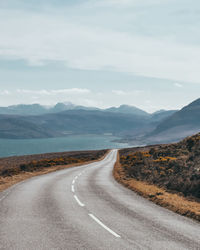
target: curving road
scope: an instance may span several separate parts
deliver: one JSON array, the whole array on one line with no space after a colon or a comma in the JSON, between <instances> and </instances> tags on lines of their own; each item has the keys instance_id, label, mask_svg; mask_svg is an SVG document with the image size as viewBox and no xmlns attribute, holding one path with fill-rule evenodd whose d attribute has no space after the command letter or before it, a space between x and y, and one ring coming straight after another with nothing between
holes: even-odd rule
<instances>
[{"instance_id":1,"label":"curving road","mask_svg":"<svg viewBox=\"0 0 200 250\"><path fill-rule=\"evenodd\" d=\"M118 250L131 249L168 249L172 250L191 249L200 249L200 224L192 220L185 218L158 206L146 200L120 185L112 178L112 169L116 158L117 150L112 150L105 159L100 162L55 172L46 175L35 177L20 183L0 194L0 249L30 250L51 249L63 249L68 250L81 249L94 250L103 249L107 250L112 249Z\"/></svg>"}]
</instances>

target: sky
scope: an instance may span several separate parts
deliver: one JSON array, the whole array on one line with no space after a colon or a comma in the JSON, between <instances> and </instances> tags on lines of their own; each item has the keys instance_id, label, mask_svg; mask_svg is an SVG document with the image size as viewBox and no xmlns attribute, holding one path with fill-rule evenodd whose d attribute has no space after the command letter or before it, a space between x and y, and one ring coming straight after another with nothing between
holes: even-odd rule
<instances>
[{"instance_id":1,"label":"sky","mask_svg":"<svg viewBox=\"0 0 200 250\"><path fill-rule=\"evenodd\" d=\"M125 104L136 106L149 112L153 112L162 109L179 109L198 98L200 91L200 2L196 0L191 1L185 0L28 0L0 0L0 107L22 103L26 104L39 103L43 105L53 105L58 102L71 102L79 105L92 106L103 108Z\"/></svg>"}]
</instances>

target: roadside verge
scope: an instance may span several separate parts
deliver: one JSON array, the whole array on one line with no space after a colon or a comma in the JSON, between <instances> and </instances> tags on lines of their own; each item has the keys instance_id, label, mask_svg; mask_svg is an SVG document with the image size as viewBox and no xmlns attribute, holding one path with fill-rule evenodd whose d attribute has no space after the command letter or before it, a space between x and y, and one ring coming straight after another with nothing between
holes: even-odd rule
<instances>
[{"instance_id":1,"label":"roadside verge","mask_svg":"<svg viewBox=\"0 0 200 250\"><path fill-rule=\"evenodd\" d=\"M36 160L29 162L28 161L24 164L17 166L17 173L16 170L16 164L15 167L11 167L7 170L9 170L9 174L0 174L0 192L3 191L17 183L25 180L29 178L41 175L50 173L56 171L73 167L77 167L83 165L85 165L103 160L107 155L110 151L111 150L103 150L101 151L86 151L90 153L92 157L82 157L82 160L78 159L77 163L53 165L45 166L41 166L39 167L37 166L46 161L49 163L49 158L48 161L45 159L51 154L44 154L42 160ZM24 165L28 167L28 170L22 171L24 170L19 171L21 167L23 169ZM73 156L74 160L76 157L72 151L72 155L70 155L70 151L68 158ZM52 159L50 160L55 162L54 158L50 158ZM79 153L84 155L85 152L81 152ZM32 169L30 169L29 165L31 164ZM37 158L37 154L33 156ZM32 167L33 163L34 161L34 167L33 165ZM93 154L96 153L97 152L97 154ZM14 171L14 173L11 172ZM58 153L61 154L63 153ZM5 158L8 159L10 158Z\"/></svg>"},{"instance_id":2,"label":"roadside verge","mask_svg":"<svg viewBox=\"0 0 200 250\"><path fill-rule=\"evenodd\" d=\"M115 164L113 171L113 175L117 182L118 182L128 188L147 199L161 206L179 214L196 220L200 222L200 203L195 201L191 201L177 194L170 193L165 190L165 189L157 187L157 186L149 184L143 181L138 181L133 178L129 177L127 177L125 171L121 165L119 159L119 153L118 151L117 161Z\"/></svg>"}]
</instances>

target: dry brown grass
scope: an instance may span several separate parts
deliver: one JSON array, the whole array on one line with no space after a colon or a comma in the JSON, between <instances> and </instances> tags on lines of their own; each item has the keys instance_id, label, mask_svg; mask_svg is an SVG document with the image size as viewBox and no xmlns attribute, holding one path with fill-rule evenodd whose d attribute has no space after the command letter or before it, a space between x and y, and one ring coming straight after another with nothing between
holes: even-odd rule
<instances>
[{"instance_id":1,"label":"dry brown grass","mask_svg":"<svg viewBox=\"0 0 200 250\"><path fill-rule=\"evenodd\" d=\"M199 202L191 201L177 194L173 194L168 192L162 188L156 187L158 186L148 184L142 181L138 181L132 178L126 176L126 174L123 168L119 162L119 153L118 155L118 159L114 167L113 174L115 179L126 187L134 191L145 198L159 205L175 212L181 215L183 215L194 219L198 221L200 221L200 204Z\"/></svg>"},{"instance_id":2,"label":"dry brown grass","mask_svg":"<svg viewBox=\"0 0 200 250\"><path fill-rule=\"evenodd\" d=\"M149 147L126 149L120 150L120 163L126 171L126 175L135 179L139 181L143 181L157 186L166 190L172 193L177 193L175 194L181 195L191 200L192 199L200 203L200 134L193 135L195 136L188 137L181 141L177 143L153 146Z\"/></svg>"},{"instance_id":3,"label":"dry brown grass","mask_svg":"<svg viewBox=\"0 0 200 250\"><path fill-rule=\"evenodd\" d=\"M15 175L9 176L4 177L0 176L0 192L5 190L13 185L25 180L32 177L50 173L56 171L69 168L83 165L103 160L109 152L108 150L106 153L106 154L98 159L94 160L87 161L79 163L64 165L52 166L48 168L40 169L38 171L30 172L23 172L23 171Z\"/></svg>"}]
</instances>

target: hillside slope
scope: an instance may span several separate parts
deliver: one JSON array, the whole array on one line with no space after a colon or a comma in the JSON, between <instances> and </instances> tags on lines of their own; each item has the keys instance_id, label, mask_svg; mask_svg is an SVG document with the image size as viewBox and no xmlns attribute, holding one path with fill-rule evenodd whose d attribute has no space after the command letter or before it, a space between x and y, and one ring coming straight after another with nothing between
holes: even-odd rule
<instances>
[{"instance_id":1,"label":"hillside slope","mask_svg":"<svg viewBox=\"0 0 200 250\"><path fill-rule=\"evenodd\" d=\"M70 110L54 114L49 114L41 116L33 117L29 117L29 120L42 126L48 130L50 130L61 133L62 135L69 134L79 133L80 134L99 134L110 133L115 135L131 129L136 129L140 128L144 126L148 123L148 120L140 116L136 115L132 115L119 113L107 112L95 110Z\"/></svg>"},{"instance_id":2,"label":"hillside slope","mask_svg":"<svg viewBox=\"0 0 200 250\"><path fill-rule=\"evenodd\" d=\"M17 116L11 115L13 116L5 115L0 115L0 138L13 139L18 139L37 138L43 138L52 137L56 135L56 133L52 131L30 121L25 117Z\"/></svg>"},{"instance_id":3,"label":"hillside slope","mask_svg":"<svg viewBox=\"0 0 200 250\"><path fill-rule=\"evenodd\" d=\"M184 138L185 137L199 132L200 130L200 98L178 111L176 112L162 121L161 122L156 128L153 132L146 136L146 138L147 142L156 143L177 141Z\"/></svg>"},{"instance_id":4,"label":"hillside slope","mask_svg":"<svg viewBox=\"0 0 200 250\"><path fill-rule=\"evenodd\" d=\"M120 162L124 169L126 173L127 177L133 178L140 181L145 181L151 184L155 184L156 185L172 192L182 193L181 194L187 197L192 197L200 201L200 133L190 137L189 137L178 143L165 145L156 146L139 150L134 149L126 149L120 150Z\"/></svg>"},{"instance_id":5,"label":"hillside slope","mask_svg":"<svg viewBox=\"0 0 200 250\"><path fill-rule=\"evenodd\" d=\"M105 133L109 133L115 135L120 135L126 132L134 130L136 131L146 127L149 121L143 117L136 115L132 115L120 113L105 112L96 110L69 110L63 112L57 113L47 114L36 116L28 116L0 115L0 138L22 138L20 139L29 138L45 138L52 137L65 136L69 134L96 134L100 135Z\"/></svg>"}]
</instances>

